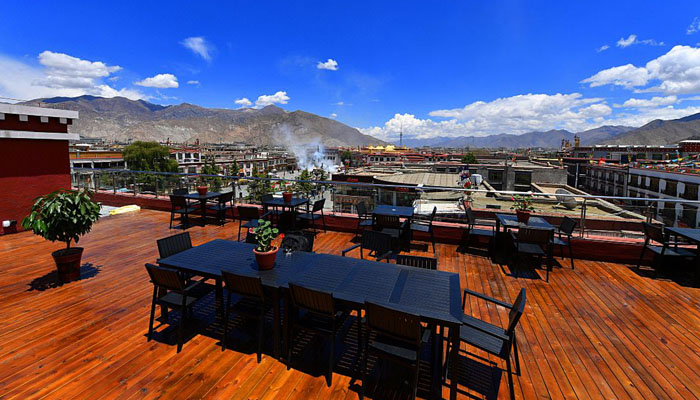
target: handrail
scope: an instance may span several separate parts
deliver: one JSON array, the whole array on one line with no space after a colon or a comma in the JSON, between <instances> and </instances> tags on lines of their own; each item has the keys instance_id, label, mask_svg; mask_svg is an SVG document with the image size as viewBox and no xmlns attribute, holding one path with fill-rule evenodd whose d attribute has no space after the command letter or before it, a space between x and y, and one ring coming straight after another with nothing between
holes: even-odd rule
<instances>
[{"instance_id":1,"label":"handrail","mask_svg":"<svg viewBox=\"0 0 700 400\"><path fill-rule=\"evenodd\" d=\"M598 199L609 200L638 201L663 202L673 203L694 204L700 205L700 200L692 200L668 198L651 198L616 196L581 194L568 193L566 194L560 194L536 192L508 191L496 190L468 189L456 187L413 185L366 183L362 182L345 182L328 180L322 181L267 177L240 176L171 172L163 172L117 169L107 168L103 169L95 168L71 167L72 171L83 172L81 171L106 173L107 172L174 176L189 177L202 177L235 180L282 181L293 183L308 183L328 185L340 185L364 187L389 188L401 188L412 189L420 191L453 191L470 193L476 193L514 195L523 195L537 197L567 197L598 200Z\"/></svg>"}]
</instances>

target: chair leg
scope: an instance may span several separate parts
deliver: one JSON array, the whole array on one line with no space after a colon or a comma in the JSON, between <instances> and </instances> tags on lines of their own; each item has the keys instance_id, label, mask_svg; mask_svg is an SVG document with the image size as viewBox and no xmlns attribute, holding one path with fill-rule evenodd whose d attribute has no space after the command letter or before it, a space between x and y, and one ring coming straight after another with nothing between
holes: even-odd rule
<instances>
[{"instance_id":1,"label":"chair leg","mask_svg":"<svg viewBox=\"0 0 700 400\"><path fill-rule=\"evenodd\" d=\"M571 242L569 239L568 243L569 255L570 255L571 263L572 270L575 269L574 262L574 260L572 248Z\"/></svg>"},{"instance_id":2,"label":"chair leg","mask_svg":"<svg viewBox=\"0 0 700 400\"><path fill-rule=\"evenodd\" d=\"M242 220L239 220L238 238L238 239L236 240L240 242L240 238L241 230Z\"/></svg>"},{"instance_id":3,"label":"chair leg","mask_svg":"<svg viewBox=\"0 0 700 400\"><path fill-rule=\"evenodd\" d=\"M639 270L641 266L641 263L643 259L646 248L646 244L645 246L643 246L640 256L637 266L637 270Z\"/></svg>"},{"instance_id":4,"label":"chair leg","mask_svg":"<svg viewBox=\"0 0 700 400\"><path fill-rule=\"evenodd\" d=\"M506 361L508 378L510 394L510 398L513 399L515 398L514 393L514 387L512 373L511 366L510 357L506 357Z\"/></svg>"},{"instance_id":5,"label":"chair leg","mask_svg":"<svg viewBox=\"0 0 700 400\"><path fill-rule=\"evenodd\" d=\"M331 333L330 340L330 350L328 368L326 379L327 386L330 387L332 383L333 363L334 359L335 345L335 335Z\"/></svg>"},{"instance_id":6,"label":"chair leg","mask_svg":"<svg viewBox=\"0 0 700 400\"><path fill-rule=\"evenodd\" d=\"M174 218L174 214L171 210L170 223L169 229L172 229L172 225Z\"/></svg>"},{"instance_id":7,"label":"chair leg","mask_svg":"<svg viewBox=\"0 0 700 400\"><path fill-rule=\"evenodd\" d=\"M153 331L153 327L155 315L156 303L158 288L154 284L154 289L152 301L152 305L150 315L149 325L148 336L148 341L152 340Z\"/></svg>"},{"instance_id":8,"label":"chair leg","mask_svg":"<svg viewBox=\"0 0 700 400\"><path fill-rule=\"evenodd\" d=\"M288 350L287 359L287 370L289 370L291 365L291 361L293 344L291 338L293 338L295 333L295 330L292 326L290 329L288 341L287 346Z\"/></svg>"},{"instance_id":9,"label":"chair leg","mask_svg":"<svg viewBox=\"0 0 700 400\"><path fill-rule=\"evenodd\" d=\"M360 400L364 399L364 394L367 383L367 377L366 373L367 363L367 346L364 342L364 340L369 341L369 332L367 332L367 338L363 340L361 352L361 374L362 386L359 395Z\"/></svg>"},{"instance_id":10,"label":"chair leg","mask_svg":"<svg viewBox=\"0 0 700 400\"><path fill-rule=\"evenodd\" d=\"M183 344L183 331L184 327L185 311L185 307L182 307L181 312L179 324L177 334L177 353L178 353L182 350Z\"/></svg>"},{"instance_id":11,"label":"chair leg","mask_svg":"<svg viewBox=\"0 0 700 400\"><path fill-rule=\"evenodd\" d=\"M434 255L436 253L435 244L435 240L433 231L431 229L430 233L433 250Z\"/></svg>"},{"instance_id":12,"label":"chair leg","mask_svg":"<svg viewBox=\"0 0 700 400\"><path fill-rule=\"evenodd\" d=\"M260 363L261 361L262 349L263 339L264 317L264 311L263 311L260 316L259 324L258 329L258 339L257 358L257 362Z\"/></svg>"},{"instance_id":13,"label":"chair leg","mask_svg":"<svg viewBox=\"0 0 700 400\"><path fill-rule=\"evenodd\" d=\"M321 216L324 232L328 231L327 230L325 222L325 216L323 212L323 209L321 212Z\"/></svg>"},{"instance_id":14,"label":"chair leg","mask_svg":"<svg viewBox=\"0 0 700 400\"><path fill-rule=\"evenodd\" d=\"M520 376L521 371L520 368L519 355L517 341L517 340L514 334L513 341L513 349L514 353L515 363L516 374Z\"/></svg>"},{"instance_id":15,"label":"chair leg","mask_svg":"<svg viewBox=\"0 0 700 400\"><path fill-rule=\"evenodd\" d=\"M417 390L419 374L419 363L420 365L419 358L416 361L414 372L413 388L412 393L413 394L412 398L415 399L417 398Z\"/></svg>"},{"instance_id":16,"label":"chair leg","mask_svg":"<svg viewBox=\"0 0 700 400\"><path fill-rule=\"evenodd\" d=\"M222 347L222 351L226 350L227 342L228 330L228 326L230 314L230 309L231 293L229 290L226 301L224 305L225 309L224 314L223 326Z\"/></svg>"}]
</instances>

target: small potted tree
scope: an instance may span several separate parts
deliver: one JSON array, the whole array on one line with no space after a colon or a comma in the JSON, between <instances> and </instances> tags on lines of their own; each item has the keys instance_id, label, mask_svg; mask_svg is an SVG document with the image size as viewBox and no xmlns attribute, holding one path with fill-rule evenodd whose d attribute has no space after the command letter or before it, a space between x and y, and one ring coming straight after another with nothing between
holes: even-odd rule
<instances>
[{"instance_id":1,"label":"small potted tree","mask_svg":"<svg viewBox=\"0 0 700 400\"><path fill-rule=\"evenodd\" d=\"M530 213L536 209L532 205L532 196L524 196L516 195L512 197L513 204L510 208L515 210L518 222L525 224L529 221Z\"/></svg>"},{"instance_id":2,"label":"small potted tree","mask_svg":"<svg viewBox=\"0 0 700 400\"><path fill-rule=\"evenodd\" d=\"M36 234L52 242L59 241L66 243L66 248L52 252L58 271L59 279L63 282L79 279L81 259L83 248L79 247L71 247L72 242L78 243L81 236L89 232L92 226L100 218L100 205L92 201L92 194L86 190L79 191L71 190L59 190L37 198L32 206L31 213L23 219L22 226L26 229L30 229Z\"/></svg>"},{"instance_id":3,"label":"small potted tree","mask_svg":"<svg viewBox=\"0 0 700 400\"><path fill-rule=\"evenodd\" d=\"M284 202L286 203L290 203L292 199L293 195L292 188L286 181L281 181L281 185L283 190L282 194Z\"/></svg>"},{"instance_id":4,"label":"small potted tree","mask_svg":"<svg viewBox=\"0 0 700 400\"><path fill-rule=\"evenodd\" d=\"M279 248L277 245L273 245L273 240L279 236L281 240L285 235L280 235L278 229L271 226L271 222L263 219L259 219L257 227L253 228L253 233L256 239L257 245L253 250L259 269L264 270L268 270L273 268L275 261L277 252Z\"/></svg>"},{"instance_id":5,"label":"small potted tree","mask_svg":"<svg viewBox=\"0 0 700 400\"><path fill-rule=\"evenodd\" d=\"M198 180L198 184L196 188L197 191L200 196L203 196L207 194L208 188L206 178L202 176L199 176Z\"/></svg>"}]
</instances>

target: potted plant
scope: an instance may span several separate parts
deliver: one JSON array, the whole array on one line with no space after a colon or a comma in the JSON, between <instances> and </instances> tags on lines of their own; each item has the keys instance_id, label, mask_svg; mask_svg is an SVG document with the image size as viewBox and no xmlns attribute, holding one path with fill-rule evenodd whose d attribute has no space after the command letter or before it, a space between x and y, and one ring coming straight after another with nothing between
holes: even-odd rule
<instances>
[{"instance_id":1,"label":"potted plant","mask_svg":"<svg viewBox=\"0 0 700 400\"><path fill-rule=\"evenodd\" d=\"M530 213L536 209L532 205L532 196L524 196L516 195L512 197L513 204L510 208L515 210L518 222L525 224L529 221Z\"/></svg>"},{"instance_id":2,"label":"potted plant","mask_svg":"<svg viewBox=\"0 0 700 400\"><path fill-rule=\"evenodd\" d=\"M286 181L282 181L281 184L283 186L283 190L282 194L284 202L286 203L290 203L292 199L293 194L292 190L291 185L288 185Z\"/></svg>"},{"instance_id":3,"label":"potted plant","mask_svg":"<svg viewBox=\"0 0 700 400\"><path fill-rule=\"evenodd\" d=\"M271 222L263 219L259 219L257 227L253 228L253 233L256 239L257 245L253 250L259 269L266 270L273 268L275 261L277 252L279 247L272 243L274 239L278 237L283 238L283 235L279 235L278 229L271 226Z\"/></svg>"},{"instance_id":4,"label":"potted plant","mask_svg":"<svg viewBox=\"0 0 700 400\"><path fill-rule=\"evenodd\" d=\"M100 218L100 204L92 201L92 194L86 190L79 191L71 190L60 190L38 197L33 204L30 214L22 220L22 226L26 229L30 229L36 234L52 242L59 241L66 243L66 248L54 251L52 255L57 266L59 279L64 282L80 279L80 264L83 248L79 247L71 247L72 242L78 243L81 236L89 232L92 226Z\"/></svg>"},{"instance_id":5,"label":"potted plant","mask_svg":"<svg viewBox=\"0 0 700 400\"><path fill-rule=\"evenodd\" d=\"M208 188L206 180L204 177L200 176L198 180L198 184L196 188L197 191L200 196L203 196L207 194Z\"/></svg>"}]
</instances>

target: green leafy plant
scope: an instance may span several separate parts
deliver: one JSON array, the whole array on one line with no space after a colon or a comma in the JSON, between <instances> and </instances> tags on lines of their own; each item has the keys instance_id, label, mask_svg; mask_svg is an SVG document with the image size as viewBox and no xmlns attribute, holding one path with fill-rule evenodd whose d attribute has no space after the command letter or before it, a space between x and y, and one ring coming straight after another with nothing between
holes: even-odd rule
<instances>
[{"instance_id":1,"label":"green leafy plant","mask_svg":"<svg viewBox=\"0 0 700 400\"><path fill-rule=\"evenodd\" d=\"M78 243L80 237L89 232L92 226L100 217L100 204L92 201L92 193L86 190L79 191L73 190L59 190L36 198L29 215L22 220L22 226L26 229L31 229L33 233L53 242L58 241L66 243L66 249L70 248L72 242Z\"/></svg>"},{"instance_id":2,"label":"green leafy plant","mask_svg":"<svg viewBox=\"0 0 700 400\"><path fill-rule=\"evenodd\" d=\"M279 186L282 192L289 193L291 193L293 188L286 180L281 180L283 181L279 181Z\"/></svg>"},{"instance_id":3,"label":"green leafy plant","mask_svg":"<svg viewBox=\"0 0 700 400\"><path fill-rule=\"evenodd\" d=\"M509 208L513 210L526 211L536 211L532 204L533 202L532 196L524 196L516 195L512 197L512 201L515 203Z\"/></svg>"},{"instance_id":4,"label":"green leafy plant","mask_svg":"<svg viewBox=\"0 0 700 400\"><path fill-rule=\"evenodd\" d=\"M252 232L255 236L258 246L257 244L256 250L259 252L269 252L272 248L272 242L279 234L278 228L273 228L270 221L262 219L258 219L258 226L254 228Z\"/></svg>"}]
</instances>

